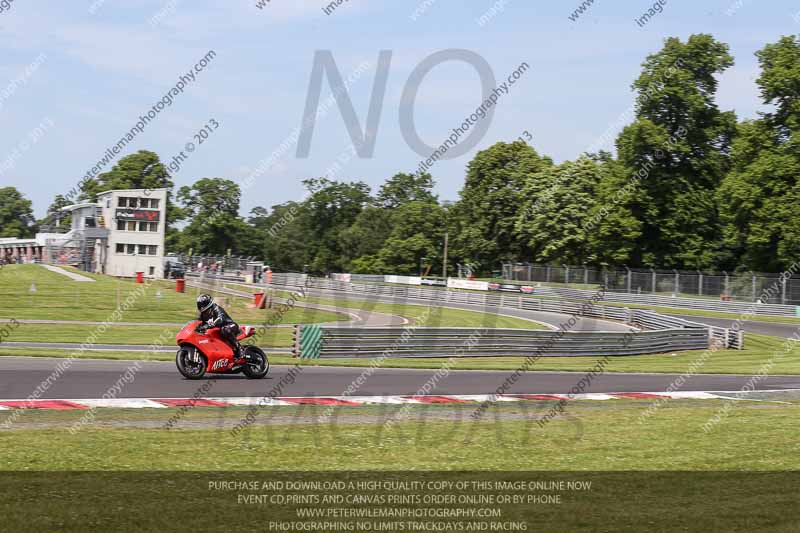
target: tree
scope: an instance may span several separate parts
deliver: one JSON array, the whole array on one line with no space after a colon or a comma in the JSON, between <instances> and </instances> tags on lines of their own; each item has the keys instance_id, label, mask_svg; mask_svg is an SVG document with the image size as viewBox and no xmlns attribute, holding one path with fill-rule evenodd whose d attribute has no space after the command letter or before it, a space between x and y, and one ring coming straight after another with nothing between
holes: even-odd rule
<instances>
[{"instance_id":1,"label":"tree","mask_svg":"<svg viewBox=\"0 0 800 533\"><path fill-rule=\"evenodd\" d=\"M637 120L623 130L617 141L619 157L628 170L629 179L637 175L645 175L639 182L640 193L630 208L641 224L641 234L634 248L633 263L650 266L704 268L714 264L720 229L714 194L717 187L730 166L729 154L736 123L734 112L720 112L715 102L718 76L734 63L726 45L718 42L709 35L692 35L685 44L676 38L667 39L662 50L649 56L643 64L643 72L632 86L638 92Z\"/></svg>"},{"instance_id":2,"label":"tree","mask_svg":"<svg viewBox=\"0 0 800 533\"><path fill-rule=\"evenodd\" d=\"M274 269L292 271L301 271L305 265L311 262L310 247L305 245L308 241L308 235L305 221L307 217L304 203L296 202L288 202L271 207L270 211L260 207L253 210L249 222L253 227L256 243L252 255L259 256Z\"/></svg>"},{"instance_id":3,"label":"tree","mask_svg":"<svg viewBox=\"0 0 800 533\"><path fill-rule=\"evenodd\" d=\"M360 213L372 200L369 187L363 182L346 183L320 178L303 181L310 193L305 203L302 216L298 221L306 231L306 238L301 245L309 247L310 269L315 272L330 272L343 270L346 252L342 247L341 233L352 225Z\"/></svg>"},{"instance_id":4,"label":"tree","mask_svg":"<svg viewBox=\"0 0 800 533\"><path fill-rule=\"evenodd\" d=\"M642 192L639 181L647 176L630 175L625 167L609 156L602 158L600 170L601 176L596 188L595 202L584 222L590 252L587 262L602 265L634 264L632 260L641 237L642 225L640 219L634 211L634 206L641 205L640 196Z\"/></svg>"},{"instance_id":5,"label":"tree","mask_svg":"<svg viewBox=\"0 0 800 533\"><path fill-rule=\"evenodd\" d=\"M32 237L35 231L35 219L33 214L31 201L27 199L14 187L4 187L0 189L0 237L13 238L28 238Z\"/></svg>"},{"instance_id":6,"label":"tree","mask_svg":"<svg viewBox=\"0 0 800 533\"><path fill-rule=\"evenodd\" d=\"M503 261L515 261L529 258L529 251L516 233L516 223L523 198L523 190L530 179L553 165L549 158L540 156L534 149L523 142L504 143L500 142L485 150L479 152L469 164L464 187L460 194L460 200L453 210L452 227L457 228L453 244L454 253L464 261L480 264L483 270L490 269L497 263Z\"/></svg>"},{"instance_id":7,"label":"tree","mask_svg":"<svg viewBox=\"0 0 800 533\"><path fill-rule=\"evenodd\" d=\"M557 167L550 167L531 177L523 191L523 202L516 224L516 232L531 251L533 259L538 262L554 262L574 264L581 264L589 258L589 248L586 227L590 214L595 206L596 189L601 179L600 166L587 156L583 156L574 162L567 162Z\"/></svg>"},{"instance_id":8,"label":"tree","mask_svg":"<svg viewBox=\"0 0 800 533\"><path fill-rule=\"evenodd\" d=\"M761 91L761 95L765 104L775 106L775 111L764 115L770 124L778 130L781 140L786 141L800 130L800 86L798 82L800 78L800 36L783 36L777 43L768 45L756 53L763 71L757 81Z\"/></svg>"},{"instance_id":9,"label":"tree","mask_svg":"<svg viewBox=\"0 0 800 533\"><path fill-rule=\"evenodd\" d=\"M95 178L87 180L82 186L83 198L94 201L98 193L108 190L121 189L153 189L166 188L171 190L174 186L166 166L161 163L159 157L156 153L144 150L139 151L121 158L110 171L100 174Z\"/></svg>"},{"instance_id":10,"label":"tree","mask_svg":"<svg viewBox=\"0 0 800 533\"><path fill-rule=\"evenodd\" d=\"M238 184L230 180L219 178L203 178L192 185L181 187L178 193L177 198L187 216L191 218L191 222L183 229L178 240L180 248L184 251L192 249L198 252L221 255L226 254L228 250L238 253L239 248L248 233L249 228L238 215L241 192Z\"/></svg>"},{"instance_id":11,"label":"tree","mask_svg":"<svg viewBox=\"0 0 800 533\"><path fill-rule=\"evenodd\" d=\"M733 146L733 168L720 187L718 194L724 228L725 245L724 266L729 269L741 265L753 270L774 271L786 269L800 256L800 144L800 40L796 37L784 37L774 44L770 44L757 53L762 71L757 81L764 103L775 107L772 113L763 113L760 119L742 123L739 127L739 135Z\"/></svg>"},{"instance_id":12,"label":"tree","mask_svg":"<svg viewBox=\"0 0 800 533\"><path fill-rule=\"evenodd\" d=\"M239 186L233 181L221 178L204 178L197 181L191 186L184 186L179 189L177 198L181 203L187 216L194 218L198 215L209 216L215 214L223 214L237 217L241 198L241 192Z\"/></svg>"},{"instance_id":13,"label":"tree","mask_svg":"<svg viewBox=\"0 0 800 533\"><path fill-rule=\"evenodd\" d=\"M392 232L393 222L393 209L371 206L367 206L358 215L351 226L342 230L339 237L341 248L344 254L344 270L359 272L379 267L373 261L364 258L376 255L381 249ZM362 259L358 267L352 266L357 259ZM373 266L367 268L368 264Z\"/></svg>"},{"instance_id":14,"label":"tree","mask_svg":"<svg viewBox=\"0 0 800 533\"><path fill-rule=\"evenodd\" d=\"M428 263L438 266L441 258L445 215L443 208L435 202L429 201L413 201L402 205L395 210L392 215L392 232L379 252L375 255L376 265L388 272L400 274L419 274L421 258L426 258Z\"/></svg>"},{"instance_id":15,"label":"tree","mask_svg":"<svg viewBox=\"0 0 800 533\"><path fill-rule=\"evenodd\" d=\"M72 204L65 196L58 194L48 208L45 218L38 222L40 226L46 226L55 225L56 221L59 221L60 226L69 228L71 224L71 214L62 212L62 209Z\"/></svg>"},{"instance_id":16,"label":"tree","mask_svg":"<svg viewBox=\"0 0 800 533\"><path fill-rule=\"evenodd\" d=\"M431 192L435 184L431 175L427 173L408 174L406 173L398 173L387 180L381 187L376 198L378 206L385 208L395 208L412 201L436 201L436 196Z\"/></svg>"}]
</instances>

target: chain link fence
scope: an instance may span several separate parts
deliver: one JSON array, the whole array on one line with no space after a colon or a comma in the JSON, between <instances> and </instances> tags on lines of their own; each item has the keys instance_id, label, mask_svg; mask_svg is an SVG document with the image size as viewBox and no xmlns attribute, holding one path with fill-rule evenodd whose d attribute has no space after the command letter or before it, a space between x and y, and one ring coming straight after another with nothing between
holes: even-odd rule
<instances>
[{"instance_id":1,"label":"chain link fence","mask_svg":"<svg viewBox=\"0 0 800 533\"><path fill-rule=\"evenodd\" d=\"M725 300L754 302L760 299L763 303L791 305L800 305L800 277L789 277L774 273L758 273L754 272L736 273L675 270L600 268L585 266L555 266L526 263L506 263L502 265L503 280L560 284L564 284L582 288L605 287L607 291L637 294L654 294L658 295L704 297Z\"/></svg>"},{"instance_id":2,"label":"chain link fence","mask_svg":"<svg viewBox=\"0 0 800 533\"><path fill-rule=\"evenodd\" d=\"M166 257L166 259L173 259L178 261L183 264L187 272L217 272L221 274L226 273L233 275L241 275L249 270L248 266L255 262L254 258L222 255L193 255L177 254L179 255Z\"/></svg>"}]
</instances>

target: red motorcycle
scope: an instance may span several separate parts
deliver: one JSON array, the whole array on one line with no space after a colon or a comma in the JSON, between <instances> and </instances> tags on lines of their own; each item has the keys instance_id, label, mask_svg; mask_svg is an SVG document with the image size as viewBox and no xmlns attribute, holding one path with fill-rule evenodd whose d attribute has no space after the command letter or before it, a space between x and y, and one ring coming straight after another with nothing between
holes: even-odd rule
<instances>
[{"instance_id":1,"label":"red motorcycle","mask_svg":"<svg viewBox=\"0 0 800 533\"><path fill-rule=\"evenodd\" d=\"M261 349L253 345L242 346L242 357L235 359L233 350L225 341L220 334L220 328L213 328L203 331L198 331L198 327L203 324L199 321L191 321L176 336L177 343L180 347L176 355L176 364L179 371L185 378L194 380L203 378L206 373L223 374L233 374L241 372L249 379L260 379L265 377L269 370L269 364L267 356ZM243 326L241 333L237 337L237 342L252 336L255 332L255 328L251 326Z\"/></svg>"}]
</instances>

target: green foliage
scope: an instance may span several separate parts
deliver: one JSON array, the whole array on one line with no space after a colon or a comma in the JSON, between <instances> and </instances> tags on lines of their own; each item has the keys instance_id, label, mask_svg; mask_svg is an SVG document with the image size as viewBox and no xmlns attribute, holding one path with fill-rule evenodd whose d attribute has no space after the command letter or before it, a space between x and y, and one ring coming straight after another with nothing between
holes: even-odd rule
<instances>
[{"instance_id":1,"label":"green foliage","mask_svg":"<svg viewBox=\"0 0 800 533\"><path fill-rule=\"evenodd\" d=\"M763 71L757 81L764 103L775 106L775 112L766 116L772 125L778 129L783 140L800 128L800 36L783 36L777 43L768 45L763 49L756 53Z\"/></svg>"},{"instance_id":2,"label":"green foliage","mask_svg":"<svg viewBox=\"0 0 800 533\"><path fill-rule=\"evenodd\" d=\"M62 212L61 209L72 204L67 198L60 194L57 194L52 203L48 208L45 218L39 222L39 226L48 226L55 225L58 220L60 226L69 228L71 225L71 214Z\"/></svg>"},{"instance_id":3,"label":"green foliage","mask_svg":"<svg viewBox=\"0 0 800 533\"><path fill-rule=\"evenodd\" d=\"M133 154L121 158L110 171L100 174L96 178L88 180L82 186L82 198L94 201L99 192L118 189L156 189L163 188L172 189L174 186L166 166L161 163L157 154L143 149Z\"/></svg>"},{"instance_id":4,"label":"green foliage","mask_svg":"<svg viewBox=\"0 0 800 533\"><path fill-rule=\"evenodd\" d=\"M375 262L375 256L381 249L392 231L393 221L392 209L373 206L367 206L356 218L351 226L342 230L339 236L340 245L344 255L343 258L345 270L363 272L382 272L386 266Z\"/></svg>"},{"instance_id":5,"label":"green foliage","mask_svg":"<svg viewBox=\"0 0 800 533\"><path fill-rule=\"evenodd\" d=\"M742 264L751 270L776 271L786 269L800 257L800 135L797 128L800 124L800 39L785 36L778 43L768 45L756 54L762 67L762 73L758 80L764 103L774 105L774 112L765 114L760 119L743 123L739 126L738 137L733 146L733 168L718 190L718 199L722 209L722 220L724 224L724 258L729 265Z\"/></svg>"},{"instance_id":6,"label":"green foliage","mask_svg":"<svg viewBox=\"0 0 800 533\"><path fill-rule=\"evenodd\" d=\"M252 250L252 255L261 257L275 269L301 271L310 261L310 248L304 245L307 239L305 222L307 218L305 204L296 202L289 202L273 206L269 213L260 207L253 210L250 222L254 227L257 244Z\"/></svg>"},{"instance_id":7,"label":"green foliage","mask_svg":"<svg viewBox=\"0 0 800 533\"><path fill-rule=\"evenodd\" d=\"M546 263L558 261L573 264L580 264L587 260L590 253L586 229L588 218L596 203L596 190L601 178L600 166L588 157L584 156L574 162L568 162L556 167L550 167L535 174L528 181L522 195L523 201L516 225L516 232L531 251L533 260Z\"/></svg>"},{"instance_id":8,"label":"green foliage","mask_svg":"<svg viewBox=\"0 0 800 533\"><path fill-rule=\"evenodd\" d=\"M392 232L377 255L377 259L384 265L389 266L394 273L403 274L419 274L421 259L425 259L424 264L428 265L432 264L438 267L441 261L442 247L444 231L445 213L444 209L437 203L430 201L412 201L397 208L392 215Z\"/></svg>"},{"instance_id":9,"label":"green foliage","mask_svg":"<svg viewBox=\"0 0 800 533\"><path fill-rule=\"evenodd\" d=\"M726 45L718 42L708 35L693 35L684 43L676 38L667 39L662 50L648 57L643 65L643 72L632 86L638 93L637 120L622 131L617 142L619 158L631 176L644 170L645 177L641 179L634 199L630 204L631 213L641 222L641 232L632 251L631 263L649 266L702 268L711 266L715 261L720 231L714 192L730 166L729 155L731 142L735 132L735 117L733 112L720 112L715 103L718 76L734 63Z\"/></svg>"},{"instance_id":10,"label":"green foliage","mask_svg":"<svg viewBox=\"0 0 800 533\"><path fill-rule=\"evenodd\" d=\"M305 230L306 239L294 244L304 246L308 248L310 270L314 272L330 272L343 270L346 251L342 246L341 233L351 226L365 207L372 201L369 186L362 182L345 183L320 178L303 181L309 192L299 222Z\"/></svg>"},{"instance_id":11,"label":"green foliage","mask_svg":"<svg viewBox=\"0 0 800 533\"><path fill-rule=\"evenodd\" d=\"M238 216L241 194L238 184L230 180L219 178L204 178L189 186L181 187L176 198L182 203L183 212L192 220L183 230L178 240L180 248L184 251L191 249L211 254L220 255L239 250L250 230L247 224Z\"/></svg>"},{"instance_id":12,"label":"green foliage","mask_svg":"<svg viewBox=\"0 0 800 533\"><path fill-rule=\"evenodd\" d=\"M526 186L529 193L541 187L528 182L540 175L540 171L552 167L552 161L548 158L540 156L533 148L522 142L505 143L500 142L485 150L479 152L469 164L465 183L460 200L454 210L455 223L459 230L454 241L454 251L468 262L478 263L488 270L500 261L509 260L515 261L529 258L529 248L520 239L515 229Z\"/></svg>"},{"instance_id":13,"label":"green foliage","mask_svg":"<svg viewBox=\"0 0 800 533\"><path fill-rule=\"evenodd\" d=\"M378 206L385 208L395 208L412 201L426 201L431 202L436 201L436 197L432 192L434 185L434 181L431 175L427 173L415 174L399 173L388 179L380 189L376 199Z\"/></svg>"},{"instance_id":14,"label":"green foliage","mask_svg":"<svg viewBox=\"0 0 800 533\"><path fill-rule=\"evenodd\" d=\"M33 214L31 201L26 199L15 187L4 187L0 189L0 237L11 238L28 238L33 236L35 228L34 226L35 220Z\"/></svg>"}]
</instances>

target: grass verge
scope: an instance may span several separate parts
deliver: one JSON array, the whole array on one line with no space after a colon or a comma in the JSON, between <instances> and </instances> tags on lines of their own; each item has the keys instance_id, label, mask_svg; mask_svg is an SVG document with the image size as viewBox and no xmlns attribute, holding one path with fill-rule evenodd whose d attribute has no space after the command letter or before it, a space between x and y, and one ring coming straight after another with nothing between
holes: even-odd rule
<instances>
[{"instance_id":1,"label":"grass verge","mask_svg":"<svg viewBox=\"0 0 800 533\"><path fill-rule=\"evenodd\" d=\"M172 429L164 429L163 423L175 410L97 410L95 422L73 433L67 430L85 414L81 412L24 413L8 431L0 431L1 470L317 470L478 470L501 471L546 470L580 471L675 470L749 470L772 471L792 470L800 468L800 448L795 437L800 429L800 403L734 401L731 413L706 434L701 427L719 412L726 400L668 401L642 424L641 417L651 402L640 400L616 400L599 403L569 403L568 416L558 417L541 427L535 422L551 407L549 401L498 405L477 423L468 417L476 406L416 406L390 428L382 422L400 415L400 406L339 409L331 422L321 423L317 417L328 410L320 405L261 409L255 421L245 432L235 434L229 429L246 415L246 408L194 408ZM246 443L250 452L238 451ZM0 412L0 422L9 415ZM148 419L154 427L142 424Z\"/></svg>"},{"instance_id":2,"label":"grass verge","mask_svg":"<svg viewBox=\"0 0 800 533\"><path fill-rule=\"evenodd\" d=\"M119 321L128 322L148 322L181 323L194 319L197 315L195 300L199 290L188 288L186 293L175 293L175 281L157 280L147 286L137 284L133 281L104 275L76 272L96 280L95 282L75 282L64 276L47 270L39 265L8 265L0 270L0 299L3 303L0 313L0 318L17 319L107 321L119 307L129 304ZM249 298L226 296L218 298L220 302L232 316L242 323L264 323L270 311L253 309ZM293 309L281 317L281 323L294 323L301 319L310 322L324 322L350 319L347 315L310 309Z\"/></svg>"}]
</instances>

